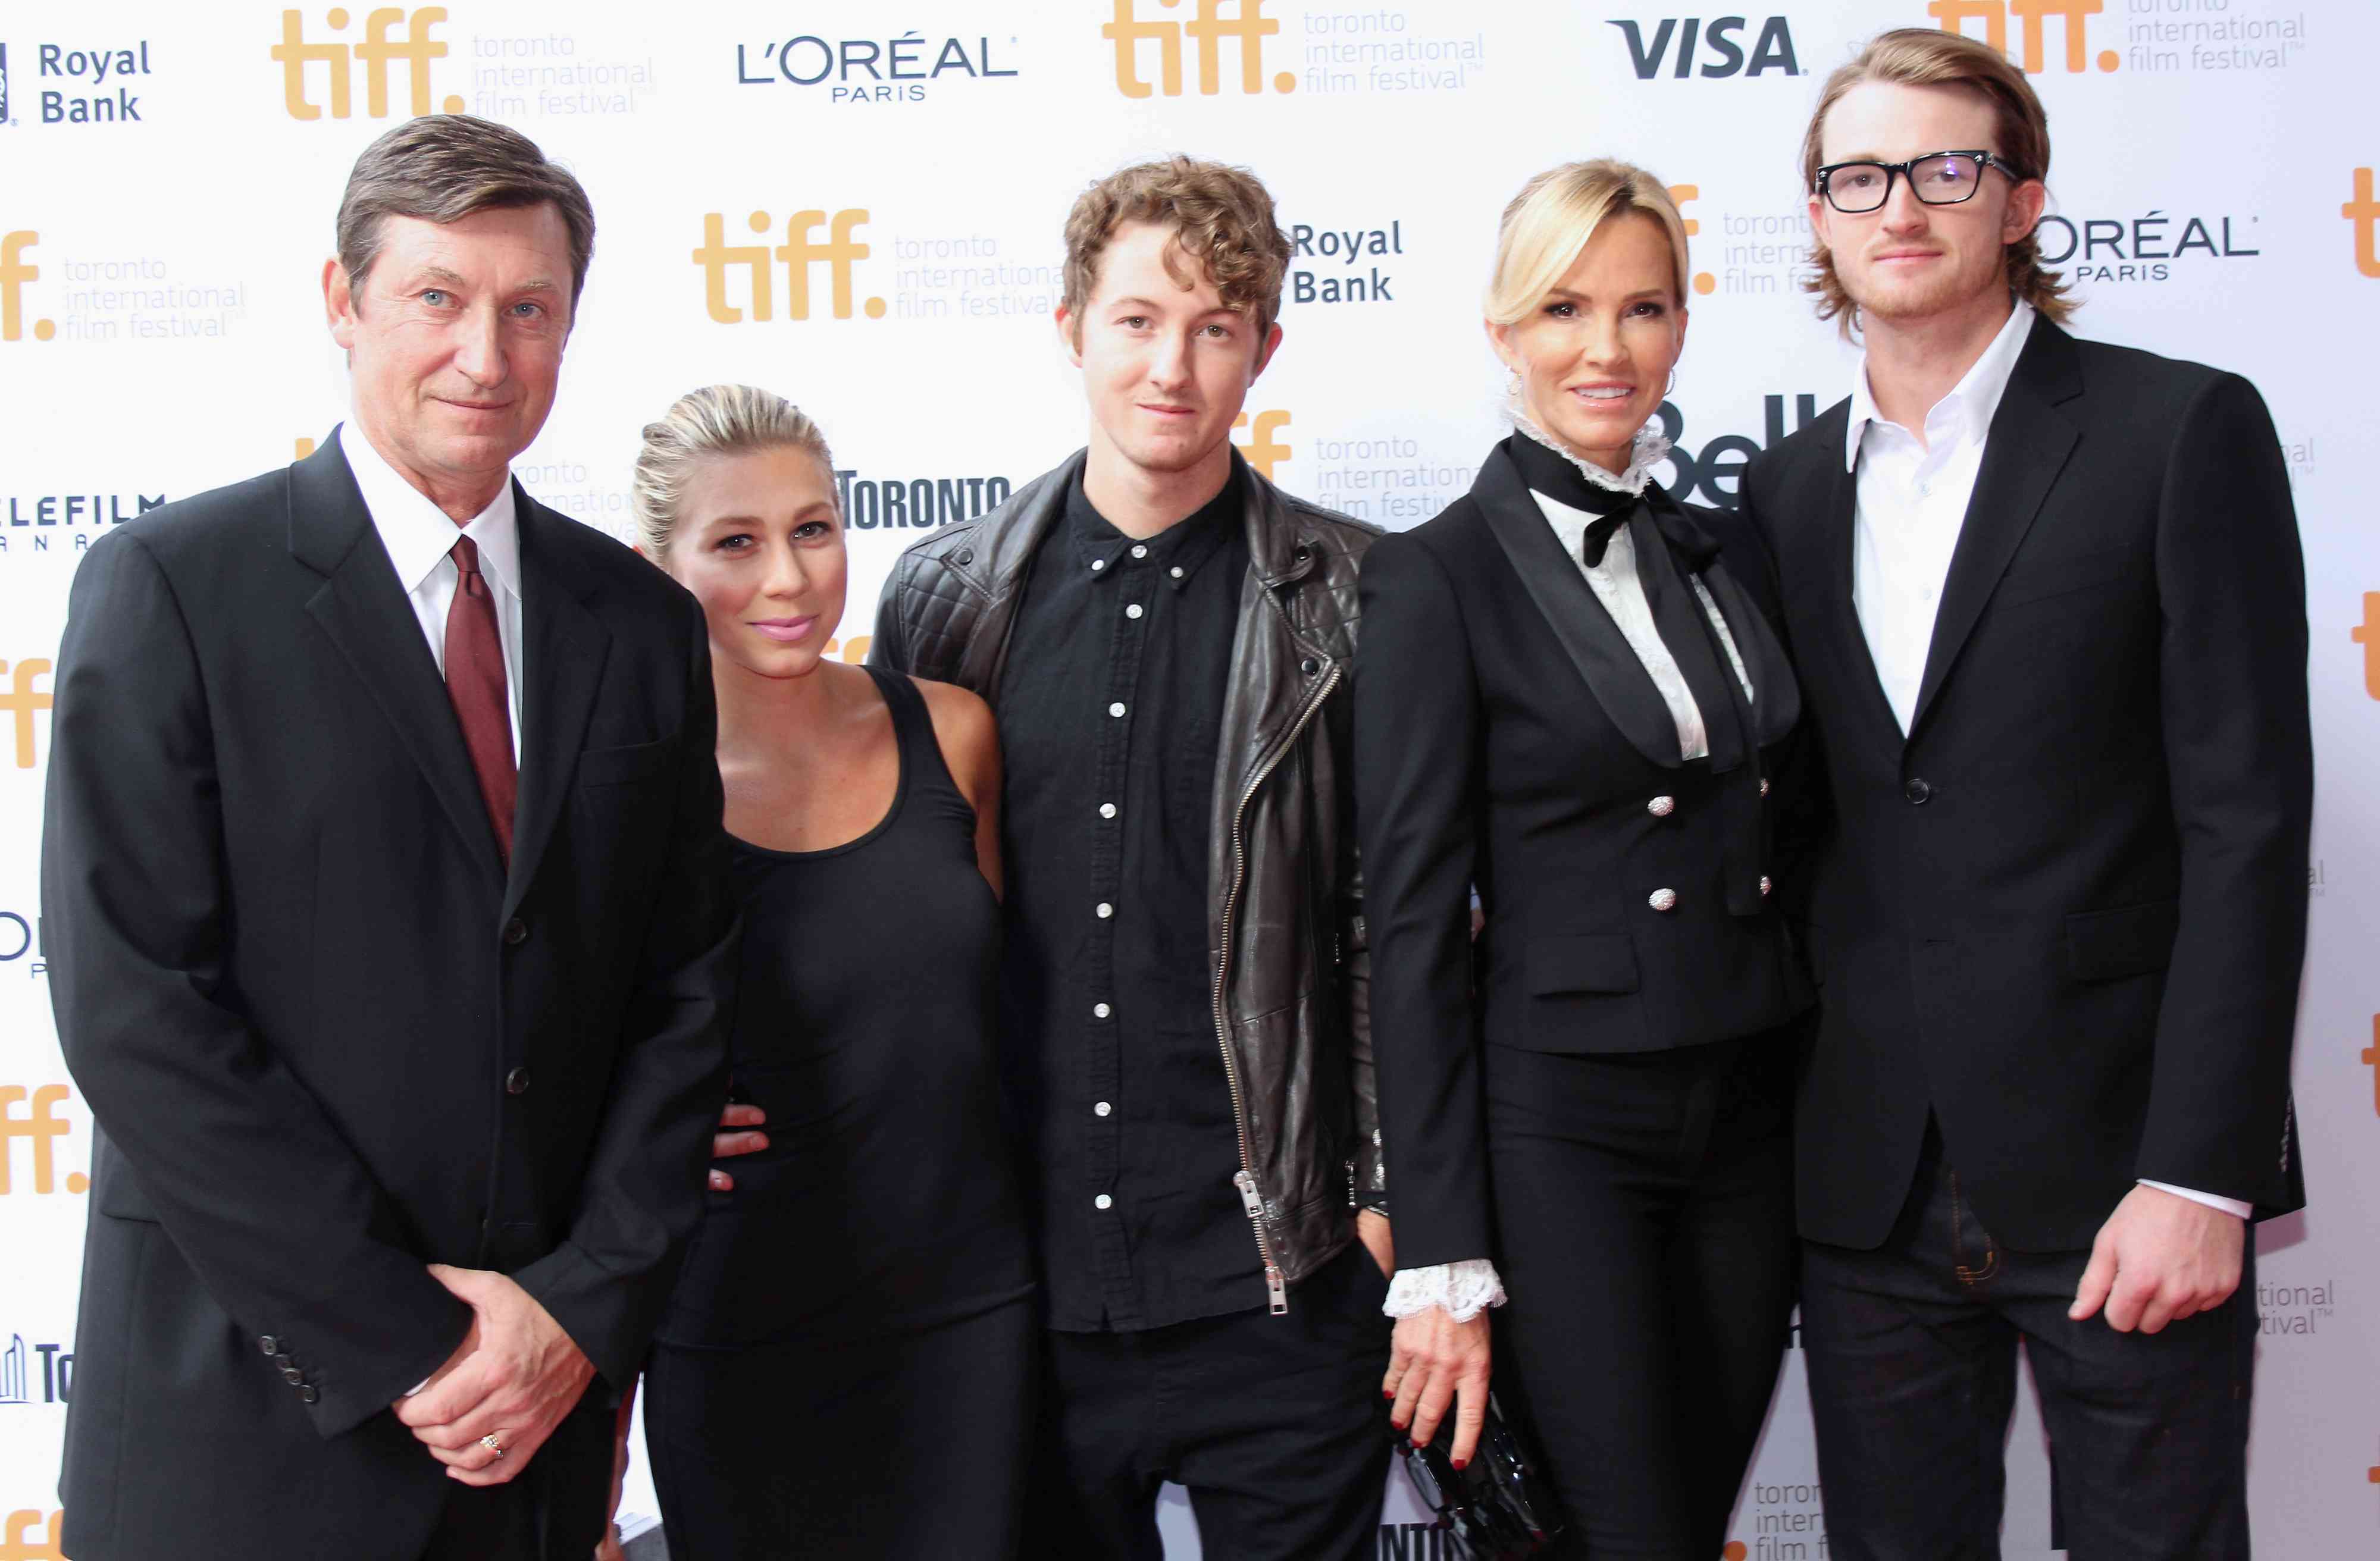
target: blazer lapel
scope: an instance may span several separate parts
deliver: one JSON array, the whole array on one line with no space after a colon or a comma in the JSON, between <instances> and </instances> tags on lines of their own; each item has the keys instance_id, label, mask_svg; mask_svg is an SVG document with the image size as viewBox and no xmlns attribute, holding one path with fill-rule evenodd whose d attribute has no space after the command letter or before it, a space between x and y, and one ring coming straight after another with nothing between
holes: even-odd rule
<instances>
[{"instance_id":1,"label":"blazer lapel","mask_svg":"<svg viewBox=\"0 0 2380 1561\"><path fill-rule=\"evenodd\" d=\"M445 684L405 590L382 544L340 447L343 429L289 471L289 547L297 560L327 577L307 603L308 611L348 660L433 791L471 859L483 865L492 881L500 865L496 843Z\"/></svg>"},{"instance_id":2,"label":"blazer lapel","mask_svg":"<svg viewBox=\"0 0 2380 1561\"><path fill-rule=\"evenodd\" d=\"M1791 664L1766 617L1753 602L1723 562L1715 562L1702 576L1728 625L1755 696L1752 706L1756 743L1765 747L1782 740L1800 719L1801 702L1798 682Z\"/></svg>"},{"instance_id":3,"label":"blazer lapel","mask_svg":"<svg viewBox=\"0 0 2380 1561\"><path fill-rule=\"evenodd\" d=\"M1592 694L1621 733L1646 759L1666 768L1683 763L1674 721L1648 673L1585 579L1578 563L1566 554L1511 459L1500 447L1491 451L1480 469L1472 492L1491 532Z\"/></svg>"},{"instance_id":4,"label":"blazer lapel","mask_svg":"<svg viewBox=\"0 0 2380 1561\"><path fill-rule=\"evenodd\" d=\"M503 916L515 914L548 844L567 795L612 641L610 634L585 603L598 587L559 544L558 528L577 524L546 511L514 484L520 540L523 605L522 769L516 805L514 844Z\"/></svg>"},{"instance_id":5,"label":"blazer lapel","mask_svg":"<svg viewBox=\"0 0 2380 1561\"><path fill-rule=\"evenodd\" d=\"M1846 429L1839 424L1812 442L1816 456L1823 464L1824 505L1818 518L1818 541L1826 589L1827 631L1847 685L1844 696L1858 706L1866 721L1897 750L1906 739L1884 690L1857 610L1853 586L1857 491L1855 472L1840 458Z\"/></svg>"},{"instance_id":6,"label":"blazer lapel","mask_svg":"<svg viewBox=\"0 0 2380 1561\"><path fill-rule=\"evenodd\" d=\"M2046 319L2036 321L1990 426L1982 465L1955 550L1936 619L1910 734L1914 737L2007 566L2033 524L2048 491L2079 440L2078 430L2055 406L2082 389L2071 339Z\"/></svg>"}]
</instances>

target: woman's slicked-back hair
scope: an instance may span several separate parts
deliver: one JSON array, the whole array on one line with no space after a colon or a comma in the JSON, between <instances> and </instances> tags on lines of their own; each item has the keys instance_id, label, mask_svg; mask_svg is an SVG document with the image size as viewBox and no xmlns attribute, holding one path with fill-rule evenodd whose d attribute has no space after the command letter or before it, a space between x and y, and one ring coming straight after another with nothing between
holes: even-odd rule
<instances>
[{"instance_id":1,"label":"woman's slicked-back hair","mask_svg":"<svg viewBox=\"0 0 2380 1561\"><path fill-rule=\"evenodd\" d=\"M1621 161L1600 159L1561 164L1533 176L1503 210L1492 274L1485 296L1485 319L1499 326L1515 324L1535 310L1569 271L1585 244L1607 222L1635 212L1659 222L1671 246L1673 305L1686 306L1689 283L1688 242L1683 220L1667 188L1649 172Z\"/></svg>"},{"instance_id":2,"label":"woman's slicked-back hair","mask_svg":"<svg viewBox=\"0 0 2380 1561\"><path fill-rule=\"evenodd\" d=\"M1987 42L1941 29L1912 27L1885 31L1828 79L1808 123L1802 150L1804 189L1815 196L1826 118L1837 102L1855 87L1869 82L1961 87L1980 94L1992 107L1998 146L1992 149L2022 179L2046 180L2051 151L2046 111L2022 68ZM2060 275L2042 265L2037 228L2006 248L2006 275L2010 291L2054 322L2064 322L2077 307ZM1801 284L1816 297L1820 319L1839 319L1845 336L1851 333L1855 305L1842 286L1828 248L1814 236L1811 261L1814 271Z\"/></svg>"},{"instance_id":3,"label":"woman's slicked-back hair","mask_svg":"<svg viewBox=\"0 0 2380 1561\"><path fill-rule=\"evenodd\" d=\"M645 426L632 475L631 496L638 539L647 556L666 569L686 483L698 461L791 447L815 457L831 476L834 466L822 431L809 416L784 397L747 385L717 383L681 396L662 418Z\"/></svg>"}]
</instances>

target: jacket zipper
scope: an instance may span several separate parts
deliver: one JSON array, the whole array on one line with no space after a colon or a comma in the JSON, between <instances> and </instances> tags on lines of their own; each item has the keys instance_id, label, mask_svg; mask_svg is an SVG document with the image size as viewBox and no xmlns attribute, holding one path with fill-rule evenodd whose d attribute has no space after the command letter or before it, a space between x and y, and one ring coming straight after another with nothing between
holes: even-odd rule
<instances>
[{"instance_id":1,"label":"jacket zipper","mask_svg":"<svg viewBox=\"0 0 2380 1561\"><path fill-rule=\"evenodd\" d=\"M1285 733L1261 761L1235 806L1231 830L1232 875L1220 922L1220 942L1213 991L1213 1015L1231 1096L1242 1163L1232 1180L1240 1194L1262 1260L1271 1315L1283 1315L1289 1310L1285 1280L1273 1253L1263 1220L1263 1202L1253 1174L1253 1158L1243 1090L1230 1041L1225 995L1232 948L1232 920L1245 869L1245 849L1243 828L1245 808L1271 771L1287 753L1339 681L1341 667L1335 662Z\"/></svg>"}]
</instances>

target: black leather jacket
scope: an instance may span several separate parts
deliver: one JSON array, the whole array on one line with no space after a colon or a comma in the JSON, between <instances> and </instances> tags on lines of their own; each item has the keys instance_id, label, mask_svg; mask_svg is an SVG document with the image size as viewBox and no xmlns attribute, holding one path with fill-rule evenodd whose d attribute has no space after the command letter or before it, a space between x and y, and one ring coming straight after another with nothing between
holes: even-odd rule
<instances>
[{"instance_id":1,"label":"black leather jacket","mask_svg":"<svg viewBox=\"0 0 2380 1561\"><path fill-rule=\"evenodd\" d=\"M1241 1144L1241 1186L1276 1314L1286 1310L1288 1289L1318 1270L1350 1241L1356 1205L1385 1209L1368 1009L1368 971L1353 816L1348 682L1356 641L1358 563L1378 530L1283 494L1233 455L1245 494L1249 556L1219 749L1208 914L1215 1034L1223 1054ZM1087 459L1081 452L985 515L944 527L906 549L884 587L869 663L957 684L995 700L1021 587L1039 539L1058 519Z\"/></svg>"}]
</instances>

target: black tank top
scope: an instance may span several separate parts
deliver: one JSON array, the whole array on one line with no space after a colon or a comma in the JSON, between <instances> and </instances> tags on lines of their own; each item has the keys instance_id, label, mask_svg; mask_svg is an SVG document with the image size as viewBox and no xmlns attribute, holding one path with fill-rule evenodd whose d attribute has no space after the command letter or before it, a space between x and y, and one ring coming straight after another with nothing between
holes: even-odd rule
<instances>
[{"instance_id":1,"label":"black tank top","mask_svg":"<svg viewBox=\"0 0 2380 1561\"><path fill-rule=\"evenodd\" d=\"M1032 1281L992 1069L1001 911L977 864L975 811L949 776L922 696L906 677L870 669L897 735L899 779L889 813L867 834L832 850L786 853L732 840L731 858L743 920L741 971L730 1061L739 1096L766 1109L769 1149L727 1163L735 1189L708 1194L708 1207L659 1337L666 1344L712 1348L929 1327L1027 1294Z\"/></svg>"}]
</instances>

